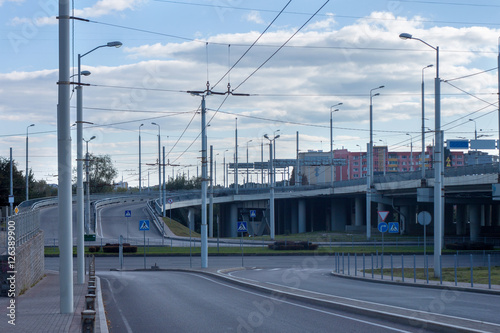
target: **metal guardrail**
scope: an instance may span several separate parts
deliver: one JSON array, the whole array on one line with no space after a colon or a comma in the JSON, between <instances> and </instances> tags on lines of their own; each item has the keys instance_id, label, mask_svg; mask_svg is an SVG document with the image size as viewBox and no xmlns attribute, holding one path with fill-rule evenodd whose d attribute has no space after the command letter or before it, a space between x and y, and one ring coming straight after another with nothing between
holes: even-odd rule
<instances>
[{"instance_id":1,"label":"metal guardrail","mask_svg":"<svg viewBox=\"0 0 500 333\"><path fill-rule=\"evenodd\" d=\"M3 219L1 223L1 229L0 248L9 248L9 237L15 237L15 247L18 247L28 241L38 233L40 229L39 210L29 210Z\"/></svg>"}]
</instances>

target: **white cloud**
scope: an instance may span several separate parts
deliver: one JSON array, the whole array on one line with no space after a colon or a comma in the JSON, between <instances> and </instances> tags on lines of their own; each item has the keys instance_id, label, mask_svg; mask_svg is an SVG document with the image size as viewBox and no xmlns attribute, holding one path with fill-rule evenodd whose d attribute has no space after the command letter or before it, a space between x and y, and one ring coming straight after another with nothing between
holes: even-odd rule
<instances>
[{"instance_id":1,"label":"white cloud","mask_svg":"<svg viewBox=\"0 0 500 333\"><path fill-rule=\"evenodd\" d=\"M251 11L245 16L245 20L249 22L252 22L258 24L264 24L264 20L262 18L259 11Z\"/></svg>"}]
</instances>

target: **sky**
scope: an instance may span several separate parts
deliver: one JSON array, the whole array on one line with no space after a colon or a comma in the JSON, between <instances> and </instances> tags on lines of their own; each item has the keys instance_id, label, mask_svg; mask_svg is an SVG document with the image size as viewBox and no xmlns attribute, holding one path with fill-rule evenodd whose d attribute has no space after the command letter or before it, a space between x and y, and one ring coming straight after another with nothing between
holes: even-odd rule
<instances>
[{"instance_id":1,"label":"sky","mask_svg":"<svg viewBox=\"0 0 500 333\"><path fill-rule=\"evenodd\" d=\"M373 98L373 138L375 145L387 145L391 151L421 151L422 103L422 77L425 89L426 145L432 145L434 125L434 80L436 73L436 48L440 49L439 68L441 81L441 121L446 140L462 138L474 140L475 132L481 139L498 139L498 60L500 28L500 3L489 0L394 1L258 0L177 0L82 0L72 2L73 16L83 19L72 22L72 73L77 73L77 56L112 41L123 42L122 48L100 48L82 57L82 69L92 72L81 81L90 85L83 88L84 121L91 123L84 126L84 138L97 137L88 144L92 154L109 154L119 173L117 181L122 179L132 186L138 186L139 127L142 141L142 185L157 185L158 129L152 122L160 125L161 145L165 147L169 163L177 166L167 168L167 175L183 172L191 177L201 173L201 140L200 97L187 94L191 90L205 90L208 82L213 92L231 91L250 96L206 96L208 146L213 145L218 185L223 181L222 162L234 162L236 125L238 130L238 162L246 162L247 150L250 162L260 162L262 143L264 161L270 153L264 134L281 136L276 140L276 159L292 159L297 155L296 137L299 132L299 151L330 150L330 116L333 120L333 148L365 152L369 137L370 90L384 85ZM29 165L36 179L57 184L57 123L56 119L58 64L58 0L0 0L0 156L8 159L11 146L19 169L25 169L27 131L29 138ZM402 40L397 36L405 31L433 46L414 40ZM76 95L71 93L71 121L76 119ZM76 167L76 133L72 130L72 159Z\"/></svg>"}]
</instances>

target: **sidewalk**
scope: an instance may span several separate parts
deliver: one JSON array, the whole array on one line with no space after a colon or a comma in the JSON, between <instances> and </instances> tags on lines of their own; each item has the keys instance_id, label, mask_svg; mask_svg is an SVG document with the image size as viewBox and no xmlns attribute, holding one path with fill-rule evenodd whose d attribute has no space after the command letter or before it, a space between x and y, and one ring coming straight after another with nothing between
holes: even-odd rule
<instances>
[{"instance_id":1,"label":"sidewalk","mask_svg":"<svg viewBox=\"0 0 500 333\"><path fill-rule=\"evenodd\" d=\"M4 297L0 298L0 332L53 333L59 332L64 333L72 333L81 332L81 313L85 308L85 296L87 292L88 283L86 278L86 283L81 285L74 283L74 312L71 314L60 314L60 307L59 273L54 271L46 271L44 278L33 287L20 296L16 297L15 322L15 326L9 324L8 310L7 307L10 303L10 298ZM108 333L107 327L100 328L100 318L104 312L102 308L102 299L100 295L100 284L97 283L96 313L97 311L95 332ZM76 281L76 272L74 275L74 281ZM100 303L97 299L101 299Z\"/></svg>"}]
</instances>

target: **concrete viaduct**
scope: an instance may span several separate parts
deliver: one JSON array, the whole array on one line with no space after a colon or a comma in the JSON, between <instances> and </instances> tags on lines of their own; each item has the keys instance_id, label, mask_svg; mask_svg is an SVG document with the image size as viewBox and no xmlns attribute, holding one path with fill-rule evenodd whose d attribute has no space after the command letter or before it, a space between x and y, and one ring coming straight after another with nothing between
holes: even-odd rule
<instances>
[{"instance_id":1,"label":"concrete viaduct","mask_svg":"<svg viewBox=\"0 0 500 333\"><path fill-rule=\"evenodd\" d=\"M360 233L366 232L366 179L335 182L333 187L326 185L277 187L275 191L275 234L299 233L317 231L344 231ZM478 241L483 236L500 236L500 201L495 200L494 186L499 182L499 164L484 164L457 168L446 168L445 173L445 218L444 235L449 236L466 236L472 241ZM402 234L422 235L423 227L417 223L417 213L424 210L433 214L432 188L434 183L432 170L428 170L424 182L420 171L374 176L375 193L372 197L371 225L373 235L377 233L378 216L377 211L390 211L387 222L394 221L400 222ZM269 188L244 188L240 187L237 195L233 189L216 189L213 193L213 204L218 206L215 222L218 218L220 229L220 236L237 237L237 221L248 221L250 234L269 233L268 225L269 217ZM166 209L186 208L199 209L201 204L200 192L174 197L172 205L167 205ZM426 229L432 233L433 227L432 221Z\"/></svg>"}]
</instances>

